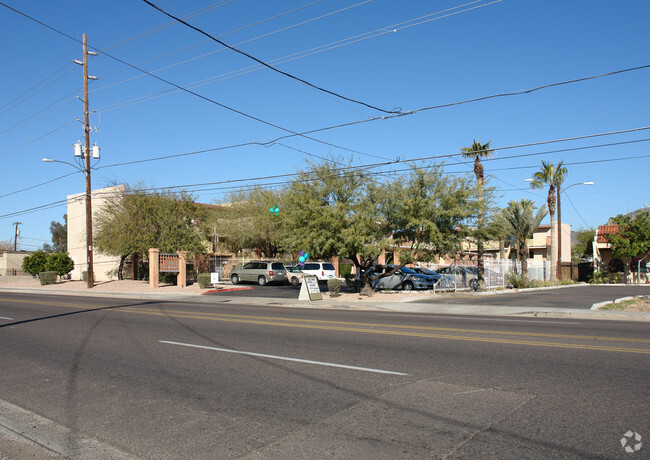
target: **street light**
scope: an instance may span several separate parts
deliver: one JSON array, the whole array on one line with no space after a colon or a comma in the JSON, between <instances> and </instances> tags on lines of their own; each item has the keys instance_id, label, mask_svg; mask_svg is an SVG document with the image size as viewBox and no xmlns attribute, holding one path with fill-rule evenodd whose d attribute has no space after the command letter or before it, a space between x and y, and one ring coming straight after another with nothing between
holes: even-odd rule
<instances>
[{"instance_id":1,"label":"street light","mask_svg":"<svg viewBox=\"0 0 650 460\"><path fill-rule=\"evenodd\" d=\"M558 279L562 279L561 269L562 247L561 206L561 193L574 186L581 185L594 185L594 181L585 181L583 182L575 183L568 186L563 189L561 189L560 185L557 185L557 213L558 217L557 222L558 244L558 257L556 263L557 271L557 275ZM531 182L535 179L528 178L524 181Z\"/></svg>"},{"instance_id":2,"label":"street light","mask_svg":"<svg viewBox=\"0 0 650 460\"><path fill-rule=\"evenodd\" d=\"M565 191L574 186L581 185L594 185L594 181L585 181L583 182L575 183L568 186L562 190L560 188L560 184L558 184L557 189L558 193L557 194L558 226L558 250L557 271L558 279L562 279L561 267L562 247L561 207L561 191L567 192Z\"/></svg>"}]
</instances>

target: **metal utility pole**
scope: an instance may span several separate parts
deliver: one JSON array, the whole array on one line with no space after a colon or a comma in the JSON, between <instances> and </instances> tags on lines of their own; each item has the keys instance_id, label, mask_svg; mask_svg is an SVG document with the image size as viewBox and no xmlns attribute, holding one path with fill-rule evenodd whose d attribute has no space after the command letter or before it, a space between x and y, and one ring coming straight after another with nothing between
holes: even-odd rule
<instances>
[{"instance_id":1,"label":"metal utility pole","mask_svg":"<svg viewBox=\"0 0 650 460\"><path fill-rule=\"evenodd\" d=\"M87 39L86 34L83 34L82 42L83 54L83 92L84 112L84 129L85 139L84 152L86 184L86 234L87 256L87 287L91 289L94 285L93 262L92 231L92 215L91 192L90 143L89 105L88 96L88 64Z\"/></svg>"},{"instance_id":2,"label":"metal utility pole","mask_svg":"<svg viewBox=\"0 0 650 460\"><path fill-rule=\"evenodd\" d=\"M18 229L18 225L22 224L22 222L14 222L15 228L14 248L14 252L17 252L17 240L19 233Z\"/></svg>"}]
</instances>

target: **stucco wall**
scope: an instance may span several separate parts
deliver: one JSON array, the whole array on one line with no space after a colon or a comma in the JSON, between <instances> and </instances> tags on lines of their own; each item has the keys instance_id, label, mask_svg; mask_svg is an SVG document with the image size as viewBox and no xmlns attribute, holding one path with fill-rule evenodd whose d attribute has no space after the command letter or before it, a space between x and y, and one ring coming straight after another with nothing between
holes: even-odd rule
<instances>
[{"instance_id":1,"label":"stucco wall","mask_svg":"<svg viewBox=\"0 0 650 460\"><path fill-rule=\"evenodd\" d=\"M82 280L82 272L87 271L86 228L86 216L85 193L67 196L67 211L68 219L67 223L68 251L75 264L74 270L70 273L73 280ZM110 256L93 251L93 268L95 281L106 281L113 278L108 273L116 270L119 264L119 257ZM92 214L94 219L109 198L124 191L124 185L118 185L101 189L93 190L91 194Z\"/></svg>"}]
</instances>

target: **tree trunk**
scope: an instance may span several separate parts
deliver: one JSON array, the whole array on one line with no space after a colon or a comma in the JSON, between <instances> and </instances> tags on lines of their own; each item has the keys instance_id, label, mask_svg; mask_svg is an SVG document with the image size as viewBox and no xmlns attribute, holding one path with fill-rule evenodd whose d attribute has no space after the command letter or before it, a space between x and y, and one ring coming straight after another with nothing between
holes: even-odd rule
<instances>
[{"instance_id":1,"label":"tree trunk","mask_svg":"<svg viewBox=\"0 0 650 460\"><path fill-rule=\"evenodd\" d=\"M483 206L483 169L478 156L475 162L475 172L480 171L480 177L477 172L478 192L478 228L479 232L477 240L477 252L478 274L477 272L478 280L478 291L485 291L486 287L484 277L484 255L483 234L482 236L484 215Z\"/></svg>"},{"instance_id":2,"label":"tree trunk","mask_svg":"<svg viewBox=\"0 0 650 460\"><path fill-rule=\"evenodd\" d=\"M554 212L550 214L551 224L551 243L550 266L550 279L553 283L557 281L557 227L555 224Z\"/></svg>"}]
</instances>

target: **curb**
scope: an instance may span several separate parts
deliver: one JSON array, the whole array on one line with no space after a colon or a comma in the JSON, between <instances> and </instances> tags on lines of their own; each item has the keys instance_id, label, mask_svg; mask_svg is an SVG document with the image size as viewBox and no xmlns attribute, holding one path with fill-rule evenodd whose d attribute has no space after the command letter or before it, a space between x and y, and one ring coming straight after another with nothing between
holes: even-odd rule
<instances>
[{"instance_id":1,"label":"curb","mask_svg":"<svg viewBox=\"0 0 650 460\"><path fill-rule=\"evenodd\" d=\"M206 291L200 294L200 295L204 295L218 293L224 292L241 291L253 290L255 288L251 287L234 287L230 288L219 288Z\"/></svg>"}]
</instances>

